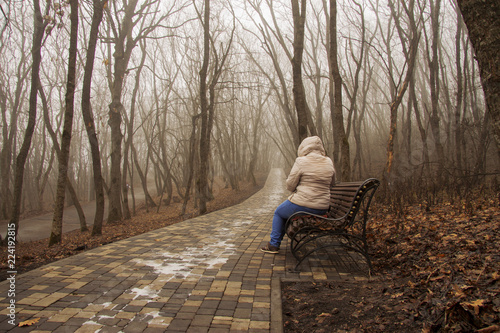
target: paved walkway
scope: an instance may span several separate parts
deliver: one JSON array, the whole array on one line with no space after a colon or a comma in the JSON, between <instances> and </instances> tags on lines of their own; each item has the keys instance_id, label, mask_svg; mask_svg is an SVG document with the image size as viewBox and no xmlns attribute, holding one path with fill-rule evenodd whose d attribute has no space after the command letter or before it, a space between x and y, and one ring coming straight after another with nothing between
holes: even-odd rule
<instances>
[{"instance_id":1,"label":"paved walkway","mask_svg":"<svg viewBox=\"0 0 500 333\"><path fill-rule=\"evenodd\" d=\"M300 266L301 273L292 273L288 271L295 266L295 260L286 249L286 240L279 255L264 254L259 249L268 240L274 208L286 197L283 171L275 169L271 173L264 188L241 204L128 239L110 244L67 258L18 276L13 280L0 283L0 331L19 332L249 332L281 332L282 328L280 283L284 280L367 279L360 273L352 273L349 267L321 258L311 259ZM16 327L9 323L14 303L16 324L26 320L40 318L30 327Z\"/></svg>"}]
</instances>

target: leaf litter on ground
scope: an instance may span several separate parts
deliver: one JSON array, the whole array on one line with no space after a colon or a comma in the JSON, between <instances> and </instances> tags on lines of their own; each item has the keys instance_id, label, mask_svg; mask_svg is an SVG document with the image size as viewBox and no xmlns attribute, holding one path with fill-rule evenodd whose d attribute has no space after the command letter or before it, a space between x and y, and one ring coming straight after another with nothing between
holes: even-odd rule
<instances>
[{"instance_id":1,"label":"leaf litter on ground","mask_svg":"<svg viewBox=\"0 0 500 333\"><path fill-rule=\"evenodd\" d=\"M368 281L362 283L334 282L295 282L283 283L283 300L285 332L483 332L500 332L500 211L498 201L479 198L469 204L476 208L473 215L462 212L454 204L444 203L433 206L430 211L419 205L407 207L405 218L397 218L389 212L388 208L378 205L373 206L368 233L369 244L374 266L374 277Z\"/></svg>"}]
</instances>

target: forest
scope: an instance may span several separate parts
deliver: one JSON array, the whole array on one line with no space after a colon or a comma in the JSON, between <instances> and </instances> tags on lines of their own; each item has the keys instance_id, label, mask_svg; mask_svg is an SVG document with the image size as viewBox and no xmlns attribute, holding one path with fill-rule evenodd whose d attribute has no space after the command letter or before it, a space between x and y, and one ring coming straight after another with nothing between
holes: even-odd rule
<instances>
[{"instance_id":1,"label":"forest","mask_svg":"<svg viewBox=\"0 0 500 333\"><path fill-rule=\"evenodd\" d=\"M185 205L192 197L202 215L211 199L213 179L220 176L234 190L243 180L255 182L255 174L274 168L290 169L300 140L309 135L320 136L337 169L338 180L345 181L376 177L383 181L378 197L395 215L403 214L406 205L417 202L429 207L445 198L466 202L474 196L498 194L499 150L498 61L499 53L498 3L460 0L210 0L105 0L29 1L7 0L1 2L0 25L0 108L1 112L0 219L18 227L21 216L49 211L54 213L50 244L61 242L63 207L95 200L97 211L93 221L82 221L82 229L91 223L93 235L101 234L103 222L119 223L135 214L129 192L145 191L147 205L156 206L155 198L161 197L167 204L178 197ZM110 207L104 216L105 200ZM497 22L487 29L488 20Z\"/></svg>"}]
</instances>

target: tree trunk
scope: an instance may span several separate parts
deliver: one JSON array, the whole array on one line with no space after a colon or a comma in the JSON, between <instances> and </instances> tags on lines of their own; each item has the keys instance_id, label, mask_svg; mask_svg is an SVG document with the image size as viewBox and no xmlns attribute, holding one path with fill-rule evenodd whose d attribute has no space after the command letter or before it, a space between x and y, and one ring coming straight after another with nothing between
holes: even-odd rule
<instances>
[{"instance_id":1,"label":"tree trunk","mask_svg":"<svg viewBox=\"0 0 500 333\"><path fill-rule=\"evenodd\" d=\"M200 72L200 96L201 118L201 127L200 131L201 135L200 144L200 161L197 184L199 199L199 214L205 214L207 210L206 204L208 200L207 196L208 188L208 170L209 168L208 161L210 153L210 147L209 143L210 133L208 130L209 122L207 91L207 80L208 66L210 54L210 0L205 0L205 7L203 27L204 31L204 48L203 63Z\"/></svg>"},{"instance_id":2,"label":"tree trunk","mask_svg":"<svg viewBox=\"0 0 500 333\"><path fill-rule=\"evenodd\" d=\"M485 96L487 108L491 120L490 124L496 144L499 157L500 155L500 72L499 68L500 60L500 2L496 0L457 0L465 23L469 32L469 36L475 51L477 61L479 65L481 79Z\"/></svg>"},{"instance_id":3,"label":"tree trunk","mask_svg":"<svg viewBox=\"0 0 500 333\"><path fill-rule=\"evenodd\" d=\"M114 58L114 67L113 80L111 89L112 101L109 105L109 117L108 124L111 130L111 163L109 193L108 223L117 223L122 221L123 217L121 194L122 193L121 176L122 143L123 135L121 131L122 115L124 108L121 99L128 65L132 51L138 41L130 38L130 36L133 26L138 22L133 20L135 14L135 10L138 0L131 0L124 9L124 17L118 33L114 40L115 43L113 56Z\"/></svg>"},{"instance_id":4,"label":"tree trunk","mask_svg":"<svg viewBox=\"0 0 500 333\"><path fill-rule=\"evenodd\" d=\"M7 219L11 217L13 202L13 194L10 187L11 177L11 170L14 166L12 165L13 145L17 131L17 124L18 118L21 113L18 109L22 106L23 86L30 69L26 61L27 53L24 48L23 42L17 69L16 76L16 86L14 94L14 104L10 116L6 116L7 108L7 92L0 88L0 107L2 114L3 129L2 134L3 139L2 146L2 150L0 154L0 219ZM7 126L8 118L10 118L10 126ZM10 132L6 129L10 128Z\"/></svg>"},{"instance_id":5,"label":"tree trunk","mask_svg":"<svg viewBox=\"0 0 500 333\"><path fill-rule=\"evenodd\" d=\"M35 127L37 107L37 98L40 66L41 60L41 50L43 35L44 37L45 26L40 9L39 0L34 0L34 27L32 51L32 64L31 87L29 103L28 121L22 145L16 159L16 169L14 183L13 205L10 223L14 225L16 238L18 232L22 193L25 164L28 156Z\"/></svg>"},{"instance_id":6,"label":"tree trunk","mask_svg":"<svg viewBox=\"0 0 500 333\"><path fill-rule=\"evenodd\" d=\"M127 181L127 171L129 167L129 155L131 143L132 143L134 127L135 110L138 90L139 89L140 79L141 73L145 62L146 56L146 47L145 42L140 43L142 54L141 61L136 73L134 89L133 89L131 105L130 117L127 126L127 139L125 143L123 165L123 177L122 186L123 204L125 219L130 219L131 217L130 209L128 203L128 193L129 187Z\"/></svg>"},{"instance_id":7,"label":"tree trunk","mask_svg":"<svg viewBox=\"0 0 500 333\"><path fill-rule=\"evenodd\" d=\"M43 110L43 116L46 130L47 130L52 140L53 144L53 149L56 153L58 160L60 153L61 149L58 142L56 133L54 131L50 123L49 109L48 102L45 95L44 91L39 83L39 92ZM86 223L86 219L77 194L70 179L70 175L68 173L66 183L67 189L71 197L73 203L77 211L79 217L80 225L80 231L89 231ZM46 179L48 176L48 171L45 177Z\"/></svg>"},{"instance_id":8,"label":"tree trunk","mask_svg":"<svg viewBox=\"0 0 500 333\"><path fill-rule=\"evenodd\" d=\"M457 29L455 39L455 55L456 59L457 81L457 86L456 105L454 119L454 129L455 159L456 166L459 176L463 176L462 163L462 152L461 148L462 136L461 115L463 96L463 76L461 64L461 52L462 44L461 42L463 21L459 10L457 7Z\"/></svg>"},{"instance_id":9,"label":"tree trunk","mask_svg":"<svg viewBox=\"0 0 500 333\"><path fill-rule=\"evenodd\" d=\"M440 88L439 81L439 61L438 57L439 35L439 25L441 0L436 0L435 5L432 0L431 1L431 14L432 32L431 59L429 59L430 75L431 108L431 114L430 121L431 129L433 134L438 162L437 176L439 180L443 174L444 164L444 149L441 140L441 133L440 117L438 108Z\"/></svg>"},{"instance_id":10,"label":"tree trunk","mask_svg":"<svg viewBox=\"0 0 500 333\"><path fill-rule=\"evenodd\" d=\"M131 145L132 153L135 165L142 184L145 197L146 206L147 210L149 206L156 207L156 204L149 193L148 189L147 188L147 178L145 174L143 172L139 164L139 162L137 156L137 152L135 147L133 143Z\"/></svg>"},{"instance_id":11,"label":"tree trunk","mask_svg":"<svg viewBox=\"0 0 500 333\"><path fill-rule=\"evenodd\" d=\"M121 114L123 107L120 100L120 96L114 94L113 101L109 106L109 119L108 123L111 129L111 159L110 180L108 198L109 198L108 223L116 223L121 221L123 217L121 201L121 163L122 153L121 151L123 135L121 131L121 123L122 121ZM120 71L123 76L124 72Z\"/></svg>"},{"instance_id":12,"label":"tree trunk","mask_svg":"<svg viewBox=\"0 0 500 333\"><path fill-rule=\"evenodd\" d=\"M70 152L70 147L72 132L74 109L74 98L76 79L76 62L78 34L78 0L70 0L70 5L71 9L70 18L71 23L70 36L68 59L68 74L65 101L64 122L61 143L61 150L58 157L58 175L55 206L52 224L52 229L49 241L49 247L62 242L62 227L68 171Z\"/></svg>"},{"instance_id":13,"label":"tree trunk","mask_svg":"<svg viewBox=\"0 0 500 333\"><path fill-rule=\"evenodd\" d=\"M105 202L102 173L101 168L101 160L99 146L93 114L91 107L91 91L92 75L93 71L99 26L102 20L105 1L99 0L93 0L93 15L90 34L84 73L82 93L82 113L90 146L92 159L93 177L96 199L96 210L92 232L93 236L102 234L102 227L104 216Z\"/></svg>"},{"instance_id":14,"label":"tree trunk","mask_svg":"<svg viewBox=\"0 0 500 333\"><path fill-rule=\"evenodd\" d=\"M196 115L191 117L192 128L191 126L191 133L189 141L189 145L188 174L185 193L183 202L181 215L185 214L188 202L190 198L190 193L194 175L194 165L196 145L196 123L197 119L202 115L200 114Z\"/></svg>"},{"instance_id":15,"label":"tree trunk","mask_svg":"<svg viewBox=\"0 0 500 333\"><path fill-rule=\"evenodd\" d=\"M330 47L329 54L329 65L331 74L331 78L333 78L333 90L330 94L331 115L333 132L334 146L334 161L338 163L340 155L340 167L339 180L344 181L349 181L351 172L350 161L350 149L347 135L345 131L342 108L342 80L339 67L338 60L337 31L337 0L330 0L330 15L329 28L330 38L329 43Z\"/></svg>"},{"instance_id":16,"label":"tree trunk","mask_svg":"<svg viewBox=\"0 0 500 333\"><path fill-rule=\"evenodd\" d=\"M413 108L422 143L422 150L423 170L424 168L429 176L430 170L430 164L428 143L427 136L427 132L423 123L416 95L415 86L415 80L413 76L410 80L409 89L410 87L409 98L413 106Z\"/></svg>"},{"instance_id":17,"label":"tree trunk","mask_svg":"<svg viewBox=\"0 0 500 333\"><path fill-rule=\"evenodd\" d=\"M408 61L408 67L404 81L397 95L390 105L390 123L389 138L387 148L387 158L383 180L383 185L387 186L391 178L394 160L394 143L396 142L397 124L397 111L413 75L417 55L419 35L415 33L412 38L408 54L407 63Z\"/></svg>"},{"instance_id":18,"label":"tree trunk","mask_svg":"<svg viewBox=\"0 0 500 333\"><path fill-rule=\"evenodd\" d=\"M9 139L10 136L7 130L7 115L6 117L7 109L7 97L3 87L0 87L0 111L2 115L2 123L3 127L2 136L2 148L0 152L0 219L7 219L10 215L11 201L12 199L10 189L10 175L12 156L12 139ZM17 121L17 117L11 117L11 132L15 130L15 125ZM17 112L13 112L12 115L18 114Z\"/></svg>"},{"instance_id":19,"label":"tree trunk","mask_svg":"<svg viewBox=\"0 0 500 333\"><path fill-rule=\"evenodd\" d=\"M305 23L306 15L306 0L301 0L300 7L298 1L298 0L292 0L292 7L294 27L294 36L293 49L294 49L292 61L293 81L293 91L297 115L299 140L300 142L308 136L308 114L306 98L302 77L302 61L304 46Z\"/></svg>"}]
</instances>

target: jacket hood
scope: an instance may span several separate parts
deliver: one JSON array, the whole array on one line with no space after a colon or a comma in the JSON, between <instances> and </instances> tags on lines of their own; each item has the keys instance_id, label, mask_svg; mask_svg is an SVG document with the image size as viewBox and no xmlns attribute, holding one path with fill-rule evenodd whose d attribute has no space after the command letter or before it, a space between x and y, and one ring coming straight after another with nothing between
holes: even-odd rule
<instances>
[{"instance_id":1,"label":"jacket hood","mask_svg":"<svg viewBox=\"0 0 500 333\"><path fill-rule=\"evenodd\" d=\"M325 156L325 150L321 140L318 136L313 136L305 138L299 146L298 151L298 156L301 157L305 156L312 152L315 152L324 156Z\"/></svg>"}]
</instances>

